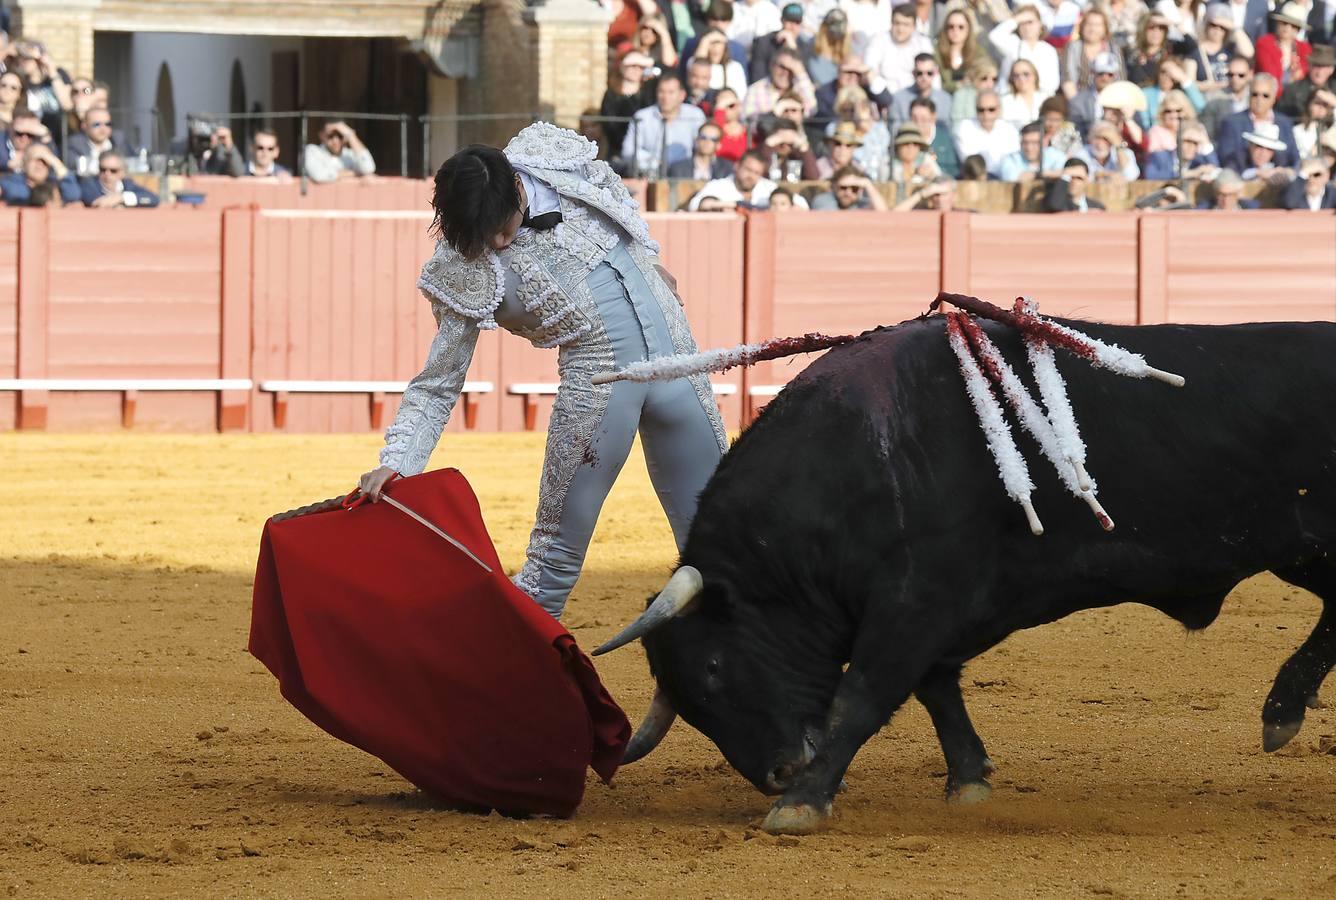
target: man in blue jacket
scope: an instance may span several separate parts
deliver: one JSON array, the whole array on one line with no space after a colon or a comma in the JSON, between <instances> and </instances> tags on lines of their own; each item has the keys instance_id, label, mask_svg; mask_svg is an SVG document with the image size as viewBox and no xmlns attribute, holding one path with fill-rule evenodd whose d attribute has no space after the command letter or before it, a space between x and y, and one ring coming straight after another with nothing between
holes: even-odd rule
<instances>
[{"instance_id":1,"label":"man in blue jacket","mask_svg":"<svg viewBox=\"0 0 1336 900\"><path fill-rule=\"evenodd\" d=\"M63 203L77 202L80 198L79 185L74 175L64 165L49 146L37 142L24 151L22 170L4 175L0 180L0 193L6 206L21 206L44 205L53 190L58 193ZM43 190L38 190L43 186L50 186Z\"/></svg>"},{"instance_id":2,"label":"man in blue jacket","mask_svg":"<svg viewBox=\"0 0 1336 900\"><path fill-rule=\"evenodd\" d=\"M1275 166L1296 169L1300 160L1294 137L1292 120L1274 111L1278 90L1275 78L1267 73L1257 73L1252 82L1248 109L1229 116L1221 122L1216 142L1216 147L1221 166L1241 171L1250 166L1243 134L1257 131L1256 125L1274 122L1279 130L1279 140L1285 144L1285 149L1276 153Z\"/></svg>"},{"instance_id":3,"label":"man in blue jacket","mask_svg":"<svg viewBox=\"0 0 1336 900\"><path fill-rule=\"evenodd\" d=\"M96 177L87 177L82 180L82 197L84 206L102 208L127 207L156 207L159 203L158 195L137 184L126 176L125 160L116 151L105 151L98 157L98 173Z\"/></svg>"},{"instance_id":4,"label":"man in blue jacket","mask_svg":"<svg viewBox=\"0 0 1336 900\"><path fill-rule=\"evenodd\" d=\"M1330 183L1330 173L1322 159L1309 159L1304 161L1297 176L1287 188L1282 199L1282 206L1288 210L1322 211L1336 209L1336 187Z\"/></svg>"}]
</instances>

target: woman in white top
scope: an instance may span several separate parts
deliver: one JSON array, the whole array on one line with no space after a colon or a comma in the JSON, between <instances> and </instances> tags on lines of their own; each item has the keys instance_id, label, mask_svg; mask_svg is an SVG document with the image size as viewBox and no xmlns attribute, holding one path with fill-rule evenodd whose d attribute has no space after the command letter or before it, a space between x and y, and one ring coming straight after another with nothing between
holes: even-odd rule
<instances>
[{"instance_id":1,"label":"woman in white top","mask_svg":"<svg viewBox=\"0 0 1336 900\"><path fill-rule=\"evenodd\" d=\"M840 0L838 5L846 14L848 21L848 29L852 36L854 53L865 58L870 41L878 35L889 31L891 23L891 13L892 3L887 0Z\"/></svg>"},{"instance_id":2,"label":"woman in white top","mask_svg":"<svg viewBox=\"0 0 1336 900\"><path fill-rule=\"evenodd\" d=\"M1180 42L1186 37L1196 39L1199 25L1202 19L1205 0L1158 0L1154 8L1170 22L1169 41Z\"/></svg>"},{"instance_id":3,"label":"woman in white top","mask_svg":"<svg viewBox=\"0 0 1336 900\"><path fill-rule=\"evenodd\" d=\"M1011 19L996 26L989 34L989 41L1003 60L1000 73L1002 80L1006 81L1012 64L1019 59L1025 59L1034 64L1039 76L1039 90L1047 96L1059 90L1061 78L1059 61L1056 49L1044 41L1045 30L1037 7L1028 3L1017 8Z\"/></svg>"},{"instance_id":4,"label":"woman in white top","mask_svg":"<svg viewBox=\"0 0 1336 900\"><path fill-rule=\"evenodd\" d=\"M1121 49L1112 40L1108 17L1102 9L1093 6L1084 11L1078 27L1077 39L1069 42L1064 50L1064 65L1062 91L1070 100L1081 89L1095 86L1091 65L1095 58L1102 54L1111 55L1118 63L1120 80L1125 70Z\"/></svg>"},{"instance_id":5,"label":"woman in white top","mask_svg":"<svg viewBox=\"0 0 1336 900\"><path fill-rule=\"evenodd\" d=\"M1044 100L1049 96L1038 90L1038 70L1030 60L1019 59L1012 65L1008 80L1008 90L1001 98L1001 117L1019 130L1040 118L1040 108Z\"/></svg>"},{"instance_id":6,"label":"woman in white top","mask_svg":"<svg viewBox=\"0 0 1336 900\"><path fill-rule=\"evenodd\" d=\"M728 47L728 40L724 32L717 29L709 29L701 38L694 53L694 58L703 58L711 63L710 88L714 90L729 88L741 96L745 95L748 85L746 71L740 62L732 59Z\"/></svg>"}]
</instances>

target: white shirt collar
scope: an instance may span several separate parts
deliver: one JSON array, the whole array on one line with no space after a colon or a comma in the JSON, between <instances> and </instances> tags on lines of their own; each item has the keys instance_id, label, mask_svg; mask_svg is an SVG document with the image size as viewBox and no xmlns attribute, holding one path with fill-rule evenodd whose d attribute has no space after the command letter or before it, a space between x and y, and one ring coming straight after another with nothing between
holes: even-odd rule
<instances>
[{"instance_id":1,"label":"white shirt collar","mask_svg":"<svg viewBox=\"0 0 1336 900\"><path fill-rule=\"evenodd\" d=\"M556 191L523 166L514 165L515 170L519 176L528 199L528 212L531 217L559 210L559 197Z\"/></svg>"}]
</instances>

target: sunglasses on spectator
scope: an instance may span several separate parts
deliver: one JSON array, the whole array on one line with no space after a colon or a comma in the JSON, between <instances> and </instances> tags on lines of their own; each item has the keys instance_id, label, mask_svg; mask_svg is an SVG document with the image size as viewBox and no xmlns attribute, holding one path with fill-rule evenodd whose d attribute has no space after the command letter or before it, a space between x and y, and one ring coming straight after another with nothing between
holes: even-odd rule
<instances>
[{"instance_id":1,"label":"sunglasses on spectator","mask_svg":"<svg viewBox=\"0 0 1336 900\"><path fill-rule=\"evenodd\" d=\"M276 152L278 149L277 145L262 145L257 143L254 146L255 151Z\"/></svg>"},{"instance_id":2,"label":"sunglasses on spectator","mask_svg":"<svg viewBox=\"0 0 1336 900\"><path fill-rule=\"evenodd\" d=\"M738 105L736 102L732 102L728 103L721 103L716 105L716 109L726 110L734 108Z\"/></svg>"},{"instance_id":3,"label":"sunglasses on spectator","mask_svg":"<svg viewBox=\"0 0 1336 900\"><path fill-rule=\"evenodd\" d=\"M977 106L976 111L980 113L989 112L999 112L999 106Z\"/></svg>"},{"instance_id":4,"label":"sunglasses on spectator","mask_svg":"<svg viewBox=\"0 0 1336 900\"><path fill-rule=\"evenodd\" d=\"M967 30L969 26L965 23L950 23L945 26L947 31Z\"/></svg>"},{"instance_id":5,"label":"sunglasses on spectator","mask_svg":"<svg viewBox=\"0 0 1336 900\"><path fill-rule=\"evenodd\" d=\"M1228 77L1232 79L1245 79L1249 77L1249 72L1229 72Z\"/></svg>"},{"instance_id":6,"label":"sunglasses on spectator","mask_svg":"<svg viewBox=\"0 0 1336 900\"><path fill-rule=\"evenodd\" d=\"M850 141L838 140L836 139L831 141L834 145L842 147L856 147L859 145L857 143Z\"/></svg>"},{"instance_id":7,"label":"sunglasses on spectator","mask_svg":"<svg viewBox=\"0 0 1336 900\"><path fill-rule=\"evenodd\" d=\"M99 120L95 121L89 121L87 125L91 128L106 127L111 127L112 123L110 120Z\"/></svg>"},{"instance_id":8,"label":"sunglasses on spectator","mask_svg":"<svg viewBox=\"0 0 1336 900\"><path fill-rule=\"evenodd\" d=\"M100 167L99 170L101 174L120 174L124 171L122 167L117 166L115 167Z\"/></svg>"},{"instance_id":9,"label":"sunglasses on spectator","mask_svg":"<svg viewBox=\"0 0 1336 900\"><path fill-rule=\"evenodd\" d=\"M935 77L938 72L934 69L915 69L912 74L916 77Z\"/></svg>"},{"instance_id":10,"label":"sunglasses on spectator","mask_svg":"<svg viewBox=\"0 0 1336 900\"><path fill-rule=\"evenodd\" d=\"M18 138L37 139L41 136L37 133L26 131L15 131L11 133L13 138Z\"/></svg>"},{"instance_id":11,"label":"sunglasses on spectator","mask_svg":"<svg viewBox=\"0 0 1336 900\"><path fill-rule=\"evenodd\" d=\"M1252 96L1257 97L1264 99L1269 99L1273 97L1273 94L1269 93L1264 93L1256 91L1252 91Z\"/></svg>"},{"instance_id":12,"label":"sunglasses on spectator","mask_svg":"<svg viewBox=\"0 0 1336 900\"><path fill-rule=\"evenodd\" d=\"M1183 115L1185 112L1182 108L1165 108L1163 112L1166 116L1171 115Z\"/></svg>"},{"instance_id":13,"label":"sunglasses on spectator","mask_svg":"<svg viewBox=\"0 0 1336 900\"><path fill-rule=\"evenodd\" d=\"M721 136L711 133L702 133L697 135L697 140L703 140L713 142L718 142L721 140Z\"/></svg>"},{"instance_id":14,"label":"sunglasses on spectator","mask_svg":"<svg viewBox=\"0 0 1336 900\"><path fill-rule=\"evenodd\" d=\"M841 192L855 192L861 190L861 185L855 184L841 184L836 186L836 191Z\"/></svg>"},{"instance_id":15,"label":"sunglasses on spectator","mask_svg":"<svg viewBox=\"0 0 1336 900\"><path fill-rule=\"evenodd\" d=\"M1160 23L1152 23L1147 26L1147 31L1157 30L1164 31L1168 31L1167 25Z\"/></svg>"}]
</instances>

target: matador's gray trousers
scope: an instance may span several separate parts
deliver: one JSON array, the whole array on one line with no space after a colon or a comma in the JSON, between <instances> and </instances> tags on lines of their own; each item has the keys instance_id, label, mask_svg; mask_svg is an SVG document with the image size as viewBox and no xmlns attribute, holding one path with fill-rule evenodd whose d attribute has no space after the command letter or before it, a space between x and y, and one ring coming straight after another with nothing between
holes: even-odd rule
<instances>
[{"instance_id":1,"label":"matador's gray trousers","mask_svg":"<svg viewBox=\"0 0 1336 900\"><path fill-rule=\"evenodd\" d=\"M542 554L535 602L558 619L577 580L602 505L627 458L638 430L641 437L648 471L680 552L696 509L698 497L722 457L712 424L690 382L684 378L668 382L614 382L606 410L594 431L593 442L572 479L562 503L557 532ZM674 354L668 325L658 304L623 245L619 244L586 278L597 304L618 368L644 359Z\"/></svg>"}]
</instances>

